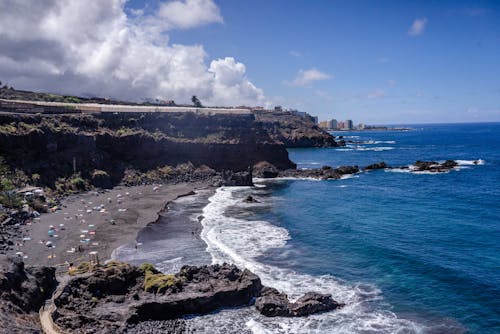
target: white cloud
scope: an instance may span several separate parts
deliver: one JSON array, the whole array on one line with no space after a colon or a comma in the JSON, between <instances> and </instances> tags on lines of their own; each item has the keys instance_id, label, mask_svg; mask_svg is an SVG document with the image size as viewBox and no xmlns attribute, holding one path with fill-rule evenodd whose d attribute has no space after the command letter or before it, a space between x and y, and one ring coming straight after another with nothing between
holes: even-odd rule
<instances>
[{"instance_id":1,"label":"white cloud","mask_svg":"<svg viewBox=\"0 0 500 334\"><path fill-rule=\"evenodd\" d=\"M412 36L417 36L421 35L424 31L426 27L428 20L425 18L421 18L419 19L415 19L412 24L408 32L409 35Z\"/></svg>"},{"instance_id":2,"label":"white cloud","mask_svg":"<svg viewBox=\"0 0 500 334\"><path fill-rule=\"evenodd\" d=\"M328 74L322 72L314 68L307 70L299 70L299 71L296 76L292 83L293 85L300 86L304 86L309 85L315 81L317 81L324 80L332 78L332 76Z\"/></svg>"},{"instance_id":3,"label":"white cloud","mask_svg":"<svg viewBox=\"0 0 500 334\"><path fill-rule=\"evenodd\" d=\"M264 93L247 79L245 65L231 58L217 59L206 65L207 55L202 45L168 44L168 30L176 28L185 28L212 22L223 22L219 10L212 1L188 0L184 2L178 1L160 5L157 13L128 17L125 13L125 0L70 0L66 1L48 0L41 2L25 0L2 0L0 4L0 80L11 85L28 89L83 95L102 96L131 100L141 100L145 98L173 99L179 102L189 102L191 95L197 95L204 104L265 104ZM175 12L179 15L174 19L168 16Z\"/></svg>"},{"instance_id":4,"label":"white cloud","mask_svg":"<svg viewBox=\"0 0 500 334\"><path fill-rule=\"evenodd\" d=\"M161 4L157 15L168 23L175 27L182 28L191 28L202 25L212 23L222 23L223 19L217 6L212 0L181 0Z\"/></svg>"},{"instance_id":5,"label":"white cloud","mask_svg":"<svg viewBox=\"0 0 500 334\"><path fill-rule=\"evenodd\" d=\"M386 93L385 92L383 89L377 89L373 91L368 93L366 97L369 99L375 99L384 97Z\"/></svg>"},{"instance_id":6,"label":"white cloud","mask_svg":"<svg viewBox=\"0 0 500 334\"><path fill-rule=\"evenodd\" d=\"M300 52L292 50L292 51L289 52L290 55L294 57L301 57L302 55Z\"/></svg>"}]
</instances>

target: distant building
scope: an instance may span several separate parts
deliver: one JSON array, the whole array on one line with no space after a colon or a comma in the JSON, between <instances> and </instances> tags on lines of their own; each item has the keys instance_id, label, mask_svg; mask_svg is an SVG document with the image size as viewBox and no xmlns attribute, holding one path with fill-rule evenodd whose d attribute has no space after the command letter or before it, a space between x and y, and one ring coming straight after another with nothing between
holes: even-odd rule
<instances>
[{"instance_id":1,"label":"distant building","mask_svg":"<svg viewBox=\"0 0 500 334\"><path fill-rule=\"evenodd\" d=\"M344 129L348 130L352 130L353 128L353 121L351 120L346 120L344 123Z\"/></svg>"},{"instance_id":2,"label":"distant building","mask_svg":"<svg viewBox=\"0 0 500 334\"><path fill-rule=\"evenodd\" d=\"M317 126L318 122L318 116L311 116L312 119L315 125L316 124Z\"/></svg>"},{"instance_id":3,"label":"distant building","mask_svg":"<svg viewBox=\"0 0 500 334\"><path fill-rule=\"evenodd\" d=\"M275 106L274 109L274 111L280 112L284 110L283 109L282 106Z\"/></svg>"},{"instance_id":4,"label":"distant building","mask_svg":"<svg viewBox=\"0 0 500 334\"><path fill-rule=\"evenodd\" d=\"M342 130L346 129L345 128L345 123L341 121L339 123L338 121L337 128L337 129Z\"/></svg>"},{"instance_id":5,"label":"distant building","mask_svg":"<svg viewBox=\"0 0 500 334\"><path fill-rule=\"evenodd\" d=\"M364 123L360 123L358 126L358 129L363 130L365 129L366 125Z\"/></svg>"},{"instance_id":6,"label":"distant building","mask_svg":"<svg viewBox=\"0 0 500 334\"><path fill-rule=\"evenodd\" d=\"M332 130L336 130L338 125L338 123L336 119L330 119L332 120L328 121L328 128Z\"/></svg>"},{"instance_id":7,"label":"distant building","mask_svg":"<svg viewBox=\"0 0 500 334\"><path fill-rule=\"evenodd\" d=\"M255 106L257 107L253 107L253 110L263 111L264 109L264 107L260 106Z\"/></svg>"},{"instance_id":8,"label":"distant building","mask_svg":"<svg viewBox=\"0 0 500 334\"><path fill-rule=\"evenodd\" d=\"M328 121L323 121L319 122L319 127L323 129L328 129Z\"/></svg>"}]
</instances>

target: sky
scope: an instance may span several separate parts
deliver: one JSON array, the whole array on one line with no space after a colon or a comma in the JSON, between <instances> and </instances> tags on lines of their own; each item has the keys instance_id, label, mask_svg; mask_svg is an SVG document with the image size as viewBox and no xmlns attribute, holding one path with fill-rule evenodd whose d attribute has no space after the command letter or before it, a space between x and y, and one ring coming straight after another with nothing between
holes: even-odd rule
<instances>
[{"instance_id":1,"label":"sky","mask_svg":"<svg viewBox=\"0 0 500 334\"><path fill-rule=\"evenodd\" d=\"M355 123L394 124L500 121L500 1L378 1L220 0L48 0L35 2L27 0L0 0L0 81L18 88L58 93L108 97L139 101L146 99L172 99L179 103L189 102L192 95L197 95L205 105L233 106L242 105L271 107L276 105L305 111L323 120L334 118L339 120L353 119Z\"/></svg>"}]
</instances>

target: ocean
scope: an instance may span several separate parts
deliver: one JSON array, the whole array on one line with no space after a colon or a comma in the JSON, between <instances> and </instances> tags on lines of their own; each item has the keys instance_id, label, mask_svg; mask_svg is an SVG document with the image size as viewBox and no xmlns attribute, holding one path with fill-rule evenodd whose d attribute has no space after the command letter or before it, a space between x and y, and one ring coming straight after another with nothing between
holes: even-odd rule
<instances>
[{"instance_id":1,"label":"ocean","mask_svg":"<svg viewBox=\"0 0 500 334\"><path fill-rule=\"evenodd\" d=\"M317 168L323 166L359 165L363 166L382 161L391 166L409 166L417 160L440 161L451 159L459 162L459 168L446 173L412 173L405 169L379 170L359 173L344 179L323 181L300 179L256 180L256 187L222 187L211 193L203 193L173 203L175 213L188 209L190 220L201 222L202 228L194 250L180 244L182 255L156 253L163 243L160 234L142 238L145 251L139 255L130 253L126 260L152 259L164 271L177 269L171 263L195 258L195 265L210 262L230 262L249 269L260 276L264 284L285 292L293 299L308 291L328 293L347 306L339 310L303 318L267 318L260 315L252 308L229 309L202 316L193 316L188 320L190 327L206 333L500 333L500 123L470 124L410 125L411 131L369 131L334 133L343 136L349 145L339 148L289 149L290 157L301 168ZM243 199L250 194L260 203L244 203Z\"/></svg>"}]
</instances>

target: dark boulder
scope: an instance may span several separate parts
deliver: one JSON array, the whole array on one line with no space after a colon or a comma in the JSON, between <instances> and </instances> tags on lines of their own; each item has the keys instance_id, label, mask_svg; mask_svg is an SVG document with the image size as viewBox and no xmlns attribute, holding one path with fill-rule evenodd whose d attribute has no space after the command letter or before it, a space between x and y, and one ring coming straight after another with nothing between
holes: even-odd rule
<instances>
[{"instance_id":1,"label":"dark boulder","mask_svg":"<svg viewBox=\"0 0 500 334\"><path fill-rule=\"evenodd\" d=\"M339 308L343 305L334 301L331 295L322 294L314 292L308 292L301 297L294 303L290 304L290 314L293 316L306 316L312 314L329 311Z\"/></svg>"},{"instance_id":2,"label":"dark boulder","mask_svg":"<svg viewBox=\"0 0 500 334\"><path fill-rule=\"evenodd\" d=\"M248 195L243 201L243 202L248 203L258 203L260 202L253 197L254 196Z\"/></svg>"},{"instance_id":3,"label":"dark boulder","mask_svg":"<svg viewBox=\"0 0 500 334\"><path fill-rule=\"evenodd\" d=\"M354 174L359 172L359 167L357 166L342 166L335 169L335 171L339 174L343 175L348 174Z\"/></svg>"},{"instance_id":4,"label":"dark boulder","mask_svg":"<svg viewBox=\"0 0 500 334\"><path fill-rule=\"evenodd\" d=\"M275 166L268 162L264 161L256 164L253 168L253 173L255 177L264 178L274 178L278 176L279 172L279 171Z\"/></svg>"},{"instance_id":5,"label":"dark boulder","mask_svg":"<svg viewBox=\"0 0 500 334\"><path fill-rule=\"evenodd\" d=\"M289 316L289 303L288 298L286 294L280 292L274 288L264 287L261 292L261 296L256 299L255 306L259 312L265 316L271 317L282 316Z\"/></svg>"},{"instance_id":6,"label":"dark boulder","mask_svg":"<svg viewBox=\"0 0 500 334\"><path fill-rule=\"evenodd\" d=\"M365 167L364 170L372 170L383 169L388 168L388 165L384 162L381 162L377 163L371 164Z\"/></svg>"},{"instance_id":7,"label":"dark boulder","mask_svg":"<svg viewBox=\"0 0 500 334\"><path fill-rule=\"evenodd\" d=\"M343 304L337 303L330 295L322 294L315 292L309 292L305 294L293 303L289 302L287 295L273 288L265 287L262 291L261 296L256 299L255 305L258 311L262 314L269 317L283 316L286 317L295 317L306 316L317 313L331 311L343 306Z\"/></svg>"}]
</instances>

